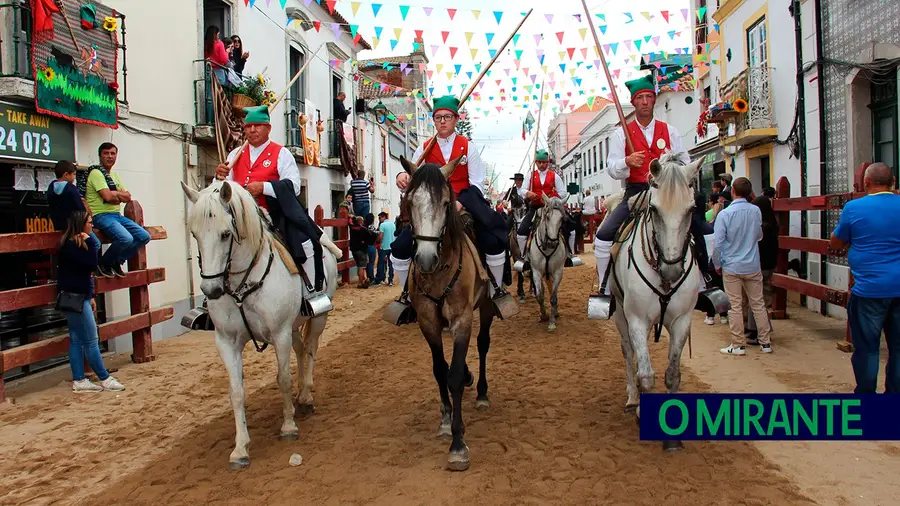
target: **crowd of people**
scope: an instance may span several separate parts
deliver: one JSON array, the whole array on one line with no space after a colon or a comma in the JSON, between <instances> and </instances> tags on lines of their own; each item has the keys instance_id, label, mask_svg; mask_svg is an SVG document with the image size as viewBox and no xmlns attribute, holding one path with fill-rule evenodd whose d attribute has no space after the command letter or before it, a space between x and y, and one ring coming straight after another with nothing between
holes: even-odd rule
<instances>
[{"instance_id":1,"label":"crowd of people","mask_svg":"<svg viewBox=\"0 0 900 506\"><path fill-rule=\"evenodd\" d=\"M340 207L346 209L350 219L349 233L350 237L350 251L357 268L358 276L357 288L366 289L372 286L393 286L394 271L390 260L392 245L398 232L395 222L391 221L387 212L380 212L376 218L371 212L371 196L374 192L374 185L371 179L367 180L365 171L359 171L351 181L349 189Z\"/></svg>"}]
</instances>

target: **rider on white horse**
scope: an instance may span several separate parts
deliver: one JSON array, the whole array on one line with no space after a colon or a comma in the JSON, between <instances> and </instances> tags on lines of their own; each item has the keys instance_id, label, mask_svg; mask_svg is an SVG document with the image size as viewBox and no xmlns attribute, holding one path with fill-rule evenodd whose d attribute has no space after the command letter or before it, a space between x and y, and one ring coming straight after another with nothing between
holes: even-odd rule
<instances>
[{"instance_id":1,"label":"rider on white horse","mask_svg":"<svg viewBox=\"0 0 900 506\"><path fill-rule=\"evenodd\" d=\"M438 137L424 157L424 162L443 166L455 159L460 158L456 168L448 180L455 194L458 208L465 208L472 216L478 249L485 254L485 261L495 282L500 289L496 294L493 285L489 283L489 290L492 297L506 295L503 286L507 247L506 223L500 214L491 207L484 194L485 169L478 149L473 142L455 131L459 116L459 100L454 96L445 96L434 100L433 117ZM391 260L401 286L405 286L414 249L414 238L411 228L405 227L392 244ZM404 192L409 181L407 173L400 173L396 185ZM422 155L425 143L418 147L412 158L417 161Z\"/></svg>"},{"instance_id":2,"label":"rider on white horse","mask_svg":"<svg viewBox=\"0 0 900 506\"><path fill-rule=\"evenodd\" d=\"M292 154L282 146L270 141L271 124L268 106L245 107L244 132L249 145L233 150L226 159L229 164L236 159L232 170L225 164L219 164L216 169L217 176L239 183L253 196L260 207L269 210L267 199L279 199L279 194L283 197L298 196L301 191L300 171ZM286 230L281 230L293 257L306 274L315 278L307 281L314 284L310 291L321 292L317 296L328 296L322 293L325 277L319 238L323 232L315 225L305 208L300 206L300 216L287 217L289 222L299 221L300 225L292 227L289 237ZM291 183L290 190L285 185L286 181Z\"/></svg>"},{"instance_id":3,"label":"rider on white horse","mask_svg":"<svg viewBox=\"0 0 900 506\"><path fill-rule=\"evenodd\" d=\"M538 170L532 171L531 177L524 187L519 190L521 196L529 202L529 209L519 226L517 232L517 240L521 251L525 252L525 244L531 231L533 219L537 209L543 206L543 196L555 197L565 202L568 197L565 181L550 169L550 156L546 150L538 150L535 154L535 165ZM567 238L569 233L567 222L564 222L563 233ZM570 257L573 253L567 252Z\"/></svg>"},{"instance_id":4,"label":"rider on white horse","mask_svg":"<svg viewBox=\"0 0 900 506\"><path fill-rule=\"evenodd\" d=\"M625 195L616 208L609 211L598 230L594 242L594 252L601 284L605 278L610 259L610 250L619 228L626 220L630 214L628 203L630 198L649 188L650 162L654 159L658 159L667 151L674 153L682 164L690 164L690 158L684 148L680 134L674 127L654 118L654 107L656 100L656 89L652 76L648 75L625 83L631 93L631 101L635 108L636 119L626 125L635 150L633 153L626 153L625 132L620 128L616 129L611 138L607 163L610 177L619 180L626 180ZM609 295L609 284L606 288L604 295Z\"/></svg>"}]
</instances>

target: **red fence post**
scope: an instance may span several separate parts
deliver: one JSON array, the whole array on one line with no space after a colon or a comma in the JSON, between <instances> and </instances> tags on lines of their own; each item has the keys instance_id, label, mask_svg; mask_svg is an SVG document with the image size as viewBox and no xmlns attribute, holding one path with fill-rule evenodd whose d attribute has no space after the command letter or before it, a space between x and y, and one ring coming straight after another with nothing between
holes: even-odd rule
<instances>
[{"instance_id":1,"label":"red fence post","mask_svg":"<svg viewBox=\"0 0 900 506\"><path fill-rule=\"evenodd\" d=\"M349 213L347 208L340 208L338 218L346 221L338 230L338 236L340 241L347 241L345 246L342 247L342 257L349 259L351 258L349 248ZM349 269L345 269L341 274L342 283L350 283L350 273Z\"/></svg>"},{"instance_id":2,"label":"red fence post","mask_svg":"<svg viewBox=\"0 0 900 506\"><path fill-rule=\"evenodd\" d=\"M786 304L786 289L778 287L773 287L772 317L776 319L787 319ZM790 211L782 211L777 213L777 218L779 226L779 236L790 236ZM775 273L786 275L788 268L788 262L789 250L785 249L779 248L778 253L776 269ZM785 198L790 198L790 184L787 178L783 176L778 180L776 187L776 198L780 199Z\"/></svg>"},{"instance_id":3,"label":"red fence post","mask_svg":"<svg viewBox=\"0 0 900 506\"><path fill-rule=\"evenodd\" d=\"M147 327L132 332L133 350L131 358L136 363L152 362L155 358L152 351L152 335L151 330L152 322L148 314ZM136 315L150 312L149 288L146 284L129 288L131 314ZM128 271L147 270L146 245L138 250L137 254L128 260ZM139 202L131 201L125 207L125 215L140 226L144 225L143 209Z\"/></svg>"},{"instance_id":4,"label":"red fence post","mask_svg":"<svg viewBox=\"0 0 900 506\"><path fill-rule=\"evenodd\" d=\"M4 368L3 364L4 360L2 352L0 355L0 403L5 402L5 389L3 375Z\"/></svg>"}]
</instances>

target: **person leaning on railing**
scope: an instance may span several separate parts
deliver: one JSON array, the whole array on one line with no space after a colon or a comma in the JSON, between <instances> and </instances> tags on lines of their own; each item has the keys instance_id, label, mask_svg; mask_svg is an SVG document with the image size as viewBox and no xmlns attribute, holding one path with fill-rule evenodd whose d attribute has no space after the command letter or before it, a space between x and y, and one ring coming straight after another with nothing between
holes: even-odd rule
<instances>
[{"instance_id":1,"label":"person leaning on railing","mask_svg":"<svg viewBox=\"0 0 900 506\"><path fill-rule=\"evenodd\" d=\"M97 267L100 244L92 233L92 217L84 211L76 211L69 216L66 229L60 242L57 286L58 290L56 308L65 315L69 329L69 361L73 377L73 392L123 391L125 387L107 372L100 354L97 327L94 316L95 305L94 300L95 288L92 274ZM91 382L85 376L84 365L85 359L101 381L100 385Z\"/></svg>"}]
</instances>

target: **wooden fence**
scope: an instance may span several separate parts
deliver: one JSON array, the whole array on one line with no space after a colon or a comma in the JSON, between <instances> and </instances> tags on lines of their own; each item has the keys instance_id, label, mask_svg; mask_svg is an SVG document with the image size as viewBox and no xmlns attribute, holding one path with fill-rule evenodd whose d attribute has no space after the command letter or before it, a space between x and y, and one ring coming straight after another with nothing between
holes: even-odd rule
<instances>
[{"instance_id":1,"label":"wooden fence","mask_svg":"<svg viewBox=\"0 0 900 506\"><path fill-rule=\"evenodd\" d=\"M787 290L842 307L846 307L853 283L852 275L849 275L848 288L844 290L792 276L787 276L789 251L794 250L822 255L823 263L826 256L843 256L844 253L831 250L828 239L790 236L790 211L813 211L840 210L846 202L867 195L863 190L862 178L865 168L870 164L863 164L857 170L855 175L854 192L806 197L790 197L790 184L786 177L781 177L776 185L776 198L773 202L773 208L777 215L779 224L779 255L776 270L772 277L771 283L774 288L772 309L774 318L780 319L787 318ZM853 351L848 323L844 341L837 344L840 350L847 352ZM826 226L824 216L820 226Z\"/></svg>"},{"instance_id":2,"label":"wooden fence","mask_svg":"<svg viewBox=\"0 0 900 506\"><path fill-rule=\"evenodd\" d=\"M96 293L105 293L128 288L130 293L130 316L98 325L99 341L105 341L128 333L132 334L133 349L132 360L137 363L153 361L151 326L172 318L175 310L170 306L150 310L148 284L165 281L165 268L147 268L146 248L142 247L128 262L128 272L125 278L96 278ZM2 373L18 367L26 366L68 353L69 344L68 333L26 344L0 352L0 403L5 399ZM57 290L55 283L11 290L0 291L0 312L5 312L49 305L55 302ZM61 236L61 232L38 232L34 233L0 234L0 254L40 251L52 252L56 250ZM125 216L143 226L143 211L139 202L133 201L125 206ZM151 240L166 239L167 234L164 228L156 226L144 227L151 234ZM110 242L97 233L103 243Z\"/></svg>"},{"instance_id":3,"label":"wooden fence","mask_svg":"<svg viewBox=\"0 0 900 506\"><path fill-rule=\"evenodd\" d=\"M350 254L349 247L349 225L350 223L349 214L346 208L340 208L338 218L324 218L324 210L321 205L317 205L314 211L314 220L317 225L321 227L334 227L338 232L338 239L334 241L335 245L342 250L342 260L337 263L338 272L341 274L341 283L350 283L350 269L356 265Z\"/></svg>"}]
</instances>

